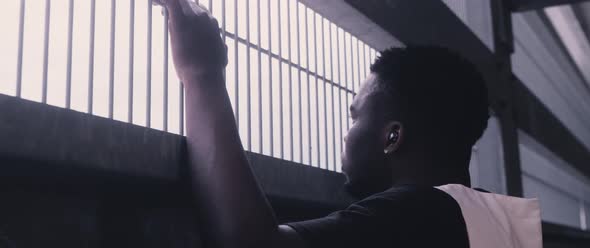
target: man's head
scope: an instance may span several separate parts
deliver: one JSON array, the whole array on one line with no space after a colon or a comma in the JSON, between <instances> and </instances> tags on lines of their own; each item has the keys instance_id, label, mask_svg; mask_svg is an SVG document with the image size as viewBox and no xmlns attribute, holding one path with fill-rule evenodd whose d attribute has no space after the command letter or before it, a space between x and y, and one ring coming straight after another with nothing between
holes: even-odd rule
<instances>
[{"instance_id":1,"label":"man's head","mask_svg":"<svg viewBox=\"0 0 590 248\"><path fill-rule=\"evenodd\" d=\"M430 184L459 183L469 184L469 175L468 170L471 148L480 137L487 125L488 113L487 91L483 80L473 64L447 49L436 47L409 46L405 48L394 48L384 51L371 67L371 73L363 84L350 107L353 124L345 137L345 150L342 157L343 170L347 177L346 186L350 193L362 197L384 190L396 183L418 182Z\"/></svg>"}]
</instances>

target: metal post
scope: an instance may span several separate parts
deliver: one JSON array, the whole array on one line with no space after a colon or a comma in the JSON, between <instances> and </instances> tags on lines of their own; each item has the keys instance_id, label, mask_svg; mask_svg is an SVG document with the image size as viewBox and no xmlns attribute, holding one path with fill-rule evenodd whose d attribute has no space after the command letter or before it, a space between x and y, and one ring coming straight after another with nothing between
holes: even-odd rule
<instances>
[{"instance_id":1,"label":"metal post","mask_svg":"<svg viewBox=\"0 0 590 248\"><path fill-rule=\"evenodd\" d=\"M330 85L332 108L331 107L332 117L332 138L333 150L335 151L335 124L334 103L334 99L332 87ZM333 59L333 55L331 51L331 58L330 69L332 77L332 80L334 80ZM328 143L329 143L326 138L326 165L329 166L329 160ZM332 23L329 27L329 43L332 44ZM327 89L324 92L326 95ZM334 172L335 168L333 168ZM327 131L326 134L327 136Z\"/></svg>"},{"instance_id":2,"label":"metal post","mask_svg":"<svg viewBox=\"0 0 590 248\"><path fill-rule=\"evenodd\" d=\"M184 87L183 82L180 82L179 89L179 131L180 135L184 135Z\"/></svg>"},{"instance_id":3,"label":"metal post","mask_svg":"<svg viewBox=\"0 0 590 248\"><path fill-rule=\"evenodd\" d=\"M346 59L347 59L346 54L346 32L342 31L342 50L344 50L344 57L341 59L344 60L344 68L340 68L340 40L339 42L340 34L340 27L336 31L336 46L338 51L336 54L337 58L338 72L338 80L341 86L343 83L345 88L348 88L348 74L346 66L347 66ZM338 107L338 125L340 130L339 135L340 140L342 140L342 107ZM334 134L334 166L336 166L336 134ZM338 106L342 105L342 95L338 91ZM344 69L344 80L342 80L342 69ZM342 152L342 142L340 142L340 149ZM334 106L334 100L332 100L332 106ZM332 91L332 98L334 98L334 94ZM336 111L333 109L332 113Z\"/></svg>"},{"instance_id":4,"label":"metal post","mask_svg":"<svg viewBox=\"0 0 590 248\"><path fill-rule=\"evenodd\" d=\"M225 0L222 0L222 30L223 28L222 37L225 44L226 38L226 21ZM224 70L224 75L225 73L225 68Z\"/></svg>"},{"instance_id":5,"label":"metal post","mask_svg":"<svg viewBox=\"0 0 590 248\"><path fill-rule=\"evenodd\" d=\"M316 18L317 20L317 14L314 14L313 22L314 44L315 44L314 49L314 57L316 68L316 74L317 72L318 57L317 54L318 53L317 36L318 36ZM320 167L320 163L319 159L320 157L319 148L320 144L319 131L319 108L316 111L316 122L317 120L316 129L316 140L317 144L316 147L318 160L317 162L317 166ZM315 76L315 99L316 107L319 106L319 96L318 85L319 81L317 76ZM323 54L326 52L323 50L324 44L324 37L322 33L322 48ZM325 65L323 65L323 77L325 77ZM310 153L310 165L312 160L311 151ZM322 26L323 28L323 22L324 21L320 20ZM311 138L310 143L311 145ZM309 83L309 78L308 81Z\"/></svg>"},{"instance_id":6,"label":"metal post","mask_svg":"<svg viewBox=\"0 0 590 248\"><path fill-rule=\"evenodd\" d=\"M367 63L365 57L365 43L363 42L361 42L361 47L363 48L359 50L359 59L362 59L362 63L361 65L361 60L359 60L359 65L362 72L360 77L359 80L359 88L358 87L359 91L362 83L362 81L363 79L367 77ZM363 53L362 57L361 55L361 50Z\"/></svg>"},{"instance_id":7,"label":"metal post","mask_svg":"<svg viewBox=\"0 0 590 248\"><path fill-rule=\"evenodd\" d=\"M293 150L293 146L295 143L293 133L293 71L289 65L287 68L289 75L289 137L289 141L291 141L291 145L289 147L289 154L292 161L295 161ZM287 4L287 55L290 61L292 59L291 54L291 7L288 1ZM283 84L282 80L279 86L281 88L280 92L281 100L281 106L283 106ZM281 1L278 1L279 12L279 31L281 25ZM282 37L279 32L279 47L283 48L282 47ZM298 5L296 11L299 18L299 6ZM282 53L281 49L278 50L280 55ZM299 46L299 39L297 39L297 43ZM299 28L299 23L297 23L297 28ZM281 129L284 127L281 125ZM285 143L281 142L283 145ZM282 69L282 62L281 67Z\"/></svg>"},{"instance_id":8,"label":"metal post","mask_svg":"<svg viewBox=\"0 0 590 248\"><path fill-rule=\"evenodd\" d=\"M494 51L497 59L498 77L496 82L500 90L502 97L497 96L504 106L496 112L501 125L501 131L503 148L507 195L519 197L523 195L522 174L520 160L518 134L513 112L513 106L514 98L513 91L511 86L513 82L512 75L511 55L513 52L513 44L511 14L505 1L492 1L492 11L494 38Z\"/></svg>"},{"instance_id":9,"label":"metal post","mask_svg":"<svg viewBox=\"0 0 590 248\"><path fill-rule=\"evenodd\" d=\"M293 105L292 96L293 92L292 73L291 67L289 65L289 104L290 124L289 122L290 130L291 144L290 148L291 152L291 160L295 162L294 153L294 144L295 146L293 131ZM300 44L301 39L300 35L299 4L300 3L296 2L296 21L297 25L296 29L297 39L297 55L298 63L301 64L300 49L301 45ZM299 134L300 148L301 148L302 139L301 128L302 123L301 116L302 109L301 94L301 80L299 70L298 71L298 84L299 90L298 101L299 105L298 109L299 111L298 115L299 119ZM288 28L288 54L289 60L293 61L291 50L291 45L290 10L290 2L287 3L288 8L287 12ZM302 149L300 149L300 156L302 154Z\"/></svg>"},{"instance_id":10,"label":"metal post","mask_svg":"<svg viewBox=\"0 0 590 248\"><path fill-rule=\"evenodd\" d=\"M257 8L258 12L257 19L257 38L258 44L257 48L258 64L258 95L259 99L258 100L259 122L259 141L260 153L263 153L263 120L262 97L262 81L261 58L261 51L260 47L261 41L261 23L260 18L261 14L260 3L261 0L256 0Z\"/></svg>"},{"instance_id":11,"label":"metal post","mask_svg":"<svg viewBox=\"0 0 590 248\"><path fill-rule=\"evenodd\" d=\"M234 53L235 57L234 64L235 68L234 72L235 78L234 86L235 92L234 101L235 99L235 108L234 113L236 120L236 124L239 130L240 125L239 110L239 59L238 54L239 56L238 48L239 48L238 44L239 44L237 37L239 37L238 32L238 20L237 16L238 10L238 0L234 0L234 21L235 35L236 39L234 41Z\"/></svg>"},{"instance_id":12,"label":"metal post","mask_svg":"<svg viewBox=\"0 0 590 248\"><path fill-rule=\"evenodd\" d=\"M166 8L163 8L164 17L164 21L163 25L164 31L163 66L163 127L164 131L168 131L168 74L168 36L168 13Z\"/></svg>"},{"instance_id":13,"label":"metal post","mask_svg":"<svg viewBox=\"0 0 590 248\"><path fill-rule=\"evenodd\" d=\"M130 0L130 12L129 19L130 17L129 46L129 65L128 86L128 122L132 124L133 118L133 84L134 52L134 30L135 0Z\"/></svg>"},{"instance_id":14,"label":"metal post","mask_svg":"<svg viewBox=\"0 0 590 248\"><path fill-rule=\"evenodd\" d=\"M96 9L95 11L96 0L91 0L91 13L90 32L90 36L89 41L90 39L89 52L89 62L88 85L88 108L87 113L92 114L93 112L93 98L94 76L94 51L95 45L94 47L95 39L95 17Z\"/></svg>"},{"instance_id":15,"label":"metal post","mask_svg":"<svg viewBox=\"0 0 590 248\"><path fill-rule=\"evenodd\" d=\"M353 86L353 91L355 91L359 89L360 89L362 81L361 72L361 67L365 67L361 65L360 58L360 44L358 43L361 43L357 37L356 41L357 47L357 85L358 87L355 89Z\"/></svg>"},{"instance_id":16,"label":"metal post","mask_svg":"<svg viewBox=\"0 0 590 248\"><path fill-rule=\"evenodd\" d=\"M45 5L45 14L44 41L44 47L43 64L43 68L42 91L42 103L46 103L47 101L47 85L48 81L47 77L48 71L48 55L49 51L48 50L50 27L50 12L51 4L50 0L46 0Z\"/></svg>"},{"instance_id":17,"label":"metal post","mask_svg":"<svg viewBox=\"0 0 590 248\"><path fill-rule=\"evenodd\" d=\"M268 18L268 42L269 72L269 101L270 109L269 113L270 121L270 153L272 157L274 154L274 134L273 129L274 131L273 124L274 126L273 117L273 93L272 95L273 90L272 85L273 85L272 70L272 40L271 36L272 32L271 23L272 16L271 5L271 0L268 0L267 10ZM281 67L279 62L279 68ZM282 151L281 156L282 158Z\"/></svg>"},{"instance_id":18,"label":"metal post","mask_svg":"<svg viewBox=\"0 0 590 248\"><path fill-rule=\"evenodd\" d=\"M365 69L364 74L365 78L366 77L370 74L370 67L372 63L373 62L367 59L368 54L367 49L368 51L368 45L365 44L362 50L363 50L363 64Z\"/></svg>"},{"instance_id":19,"label":"metal post","mask_svg":"<svg viewBox=\"0 0 590 248\"><path fill-rule=\"evenodd\" d=\"M339 37L340 37L339 33L340 29L338 29L337 32L337 63L339 70L338 69L339 80L341 84L344 83L344 88L348 88L349 79L348 76L347 66L346 45L346 39L344 30L343 32L343 51L344 51L343 55L344 67L342 68L344 71L344 82L342 82L342 78L339 78L342 76L342 72L340 70L340 48ZM343 129L342 128L342 111L340 108L339 113L340 125L339 130L340 128L340 138L341 138L343 134L342 133ZM341 94L339 94L339 100L340 106L342 103ZM346 113L346 119L348 123L348 110ZM342 142L340 142L341 146L340 148L342 152L342 146L343 148ZM351 59L352 57L352 52L351 54Z\"/></svg>"},{"instance_id":20,"label":"metal post","mask_svg":"<svg viewBox=\"0 0 590 248\"><path fill-rule=\"evenodd\" d=\"M114 74L115 66L114 68L115 58L115 45L116 13L116 0L111 0L111 8L110 31L110 40L109 63L109 107L108 114L110 119L113 119L114 97Z\"/></svg>"},{"instance_id":21,"label":"metal post","mask_svg":"<svg viewBox=\"0 0 590 248\"><path fill-rule=\"evenodd\" d=\"M251 128L252 130L251 119L251 80L250 75L251 77L250 70L250 26L250 6L249 1L251 0L246 0L246 67L247 83L246 81L247 87L247 95L246 93L247 101L247 138L248 136L247 149L252 152L252 135Z\"/></svg>"},{"instance_id":22,"label":"metal post","mask_svg":"<svg viewBox=\"0 0 590 248\"><path fill-rule=\"evenodd\" d=\"M25 9L26 3L25 5L25 0L21 0L20 4L19 15L19 34L18 41L17 64L17 70L16 91L16 95L17 97L21 97L22 82L22 72L23 54L24 32L24 27Z\"/></svg>"},{"instance_id":23,"label":"metal post","mask_svg":"<svg viewBox=\"0 0 590 248\"><path fill-rule=\"evenodd\" d=\"M279 60L279 107L280 111L279 112L280 118L279 122L280 122L280 158L283 159L284 157L284 147L283 126L284 128L283 122L284 124L283 115L283 108L282 85L282 63L280 59ZM282 52L282 45L280 41L281 37L282 37L281 32L280 18L278 18L277 24L278 26L278 36L279 40L278 45L278 52L279 58L282 58L281 54ZM280 5L281 1L277 1L278 5L278 16L280 17L280 10L281 6ZM269 37L270 35L271 31L269 29ZM268 50L272 53L270 49ZM269 5L270 7L270 2Z\"/></svg>"},{"instance_id":24,"label":"metal post","mask_svg":"<svg viewBox=\"0 0 590 248\"><path fill-rule=\"evenodd\" d=\"M328 144L327 146L328 141L327 132L328 128L327 123L327 107L326 90L327 86L325 82L325 80L323 84L324 88L324 105L323 103L324 111L324 129L325 155L326 158L325 163L325 169L329 169L328 166ZM325 75L326 75L325 71L326 65L326 58L325 60L327 50L325 50L325 34L324 30L325 18L322 24L322 31L321 29L323 43L322 41L322 45L323 56L324 72L324 77L327 78ZM328 21L328 25L329 30L327 31L331 32L331 25ZM330 32L329 38L330 46L332 45L331 42L331 34ZM331 72L330 75L333 81L333 75ZM330 57L332 53L330 49L330 51ZM330 64L330 69L332 66L330 62ZM318 155L318 160L320 159Z\"/></svg>"},{"instance_id":25,"label":"metal post","mask_svg":"<svg viewBox=\"0 0 590 248\"><path fill-rule=\"evenodd\" d=\"M147 19L147 44L146 67L146 127L151 127L151 78L152 74L151 70L152 54L152 0L148 0Z\"/></svg>"},{"instance_id":26,"label":"metal post","mask_svg":"<svg viewBox=\"0 0 590 248\"><path fill-rule=\"evenodd\" d=\"M307 127L308 133L308 138L309 146L311 145L311 105L311 98L310 94L311 92L310 73L306 73L307 77L307 110L308 118L307 116L308 123ZM306 7L305 24L305 33L307 34L306 39L306 63L310 69L309 60L310 62L309 55L309 37L308 18L307 14L311 11ZM311 148L307 147L309 159L310 166L311 164ZM317 60L314 64L314 70L317 75ZM316 47L315 38L316 34L314 32L314 47ZM302 151L301 154L303 154L303 142L301 142ZM302 134L302 129L300 124L300 134ZM303 155L301 155L301 160L303 164ZM301 121L301 115L300 118ZM314 16L315 18L315 13Z\"/></svg>"}]
</instances>

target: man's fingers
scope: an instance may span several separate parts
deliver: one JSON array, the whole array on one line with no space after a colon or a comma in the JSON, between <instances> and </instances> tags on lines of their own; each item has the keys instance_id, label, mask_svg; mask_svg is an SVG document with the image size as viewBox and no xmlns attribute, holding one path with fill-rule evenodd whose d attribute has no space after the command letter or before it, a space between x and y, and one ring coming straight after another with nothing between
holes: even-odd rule
<instances>
[{"instance_id":1,"label":"man's fingers","mask_svg":"<svg viewBox=\"0 0 590 248\"><path fill-rule=\"evenodd\" d=\"M186 18L183 13L182 8L182 7L179 1L186 1L184 0L159 0L164 2L165 6L168 11L169 16L169 20L177 25L184 23Z\"/></svg>"}]
</instances>

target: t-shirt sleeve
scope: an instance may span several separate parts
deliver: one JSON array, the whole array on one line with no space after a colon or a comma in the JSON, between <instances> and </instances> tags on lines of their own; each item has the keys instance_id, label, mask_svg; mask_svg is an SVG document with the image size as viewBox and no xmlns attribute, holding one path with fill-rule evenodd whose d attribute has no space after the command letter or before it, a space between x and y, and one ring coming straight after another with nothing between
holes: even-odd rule
<instances>
[{"instance_id":1,"label":"t-shirt sleeve","mask_svg":"<svg viewBox=\"0 0 590 248\"><path fill-rule=\"evenodd\" d=\"M420 208L413 207L413 201L408 196L409 192L396 192L399 194L378 194L353 204L343 210L335 212L325 217L300 222L288 223L287 225L294 229L310 248L321 247L380 247L384 244L391 244L392 240L404 239L404 232L412 232L412 227L416 222L412 224L412 220L411 216L415 216L415 211Z\"/></svg>"}]
</instances>

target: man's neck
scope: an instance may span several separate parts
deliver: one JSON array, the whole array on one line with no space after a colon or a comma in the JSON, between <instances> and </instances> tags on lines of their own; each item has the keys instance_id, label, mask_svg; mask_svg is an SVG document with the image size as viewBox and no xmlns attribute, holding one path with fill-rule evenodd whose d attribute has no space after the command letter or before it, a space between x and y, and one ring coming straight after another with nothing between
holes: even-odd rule
<instances>
[{"instance_id":1,"label":"man's neck","mask_svg":"<svg viewBox=\"0 0 590 248\"><path fill-rule=\"evenodd\" d=\"M469 158L467 158L456 156L436 156L432 153L431 156L424 156L422 155L409 158L404 161L398 161L398 168L403 168L407 170L403 171L398 171L394 173L395 182L394 185L407 184L426 186L433 187L448 184L460 184L469 187L471 186L470 177L468 169ZM464 165L466 169L463 171L459 170L455 170L452 168L461 168Z\"/></svg>"},{"instance_id":2,"label":"man's neck","mask_svg":"<svg viewBox=\"0 0 590 248\"><path fill-rule=\"evenodd\" d=\"M415 177L401 178L395 181L394 186L401 185L416 185L432 187L448 184L460 184L465 186L470 187L470 183L469 179L459 178L461 177L446 177L436 176L434 177Z\"/></svg>"}]
</instances>

